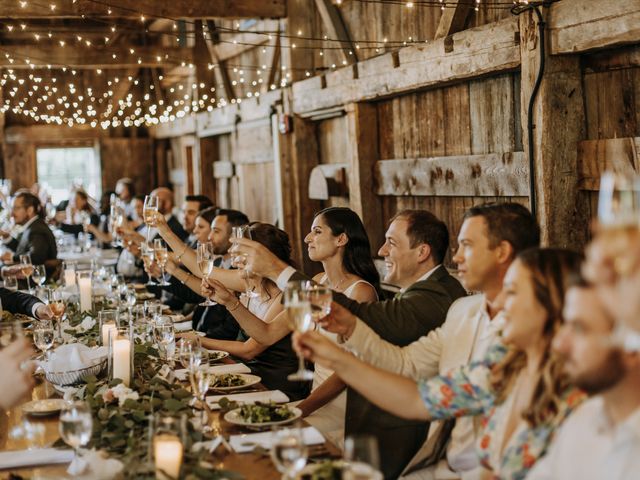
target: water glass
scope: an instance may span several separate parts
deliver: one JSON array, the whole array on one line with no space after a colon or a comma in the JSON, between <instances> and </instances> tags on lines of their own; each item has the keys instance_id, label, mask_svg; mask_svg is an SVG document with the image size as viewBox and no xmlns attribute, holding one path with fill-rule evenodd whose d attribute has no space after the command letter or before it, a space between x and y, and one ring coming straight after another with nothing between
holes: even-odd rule
<instances>
[{"instance_id":1,"label":"water glass","mask_svg":"<svg viewBox=\"0 0 640 480\"><path fill-rule=\"evenodd\" d=\"M380 463L379 449L377 439L371 435L352 435L345 438L344 458L347 464L342 477L349 480L371 480L378 479L382 480L382 476L379 471Z\"/></svg>"},{"instance_id":2,"label":"water glass","mask_svg":"<svg viewBox=\"0 0 640 480\"><path fill-rule=\"evenodd\" d=\"M39 320L34 323L33 333L34 343L38 349L42 351L47 361L49 360L49 351L53 346L55 334L53 324L51 320Z\"/></svg>"},{"instance_id":3,"label":"water glass","mask_svg":"<svg viewBox=\"0 0 640 480\"><path fill-rule=\"evenodd\" d=\"M303 469L307 462L308 452L304 442L301 428L282 428L272 431L274 437L272 442L271 457L274 464L279 472L283 474L283 479L295 479L297 473Z\"/></svg>"},{"instance_id":4,"label":"water glass","mask_svg":"<svg viewBox=\"0 0 640 480\"><path fill-rule=\"evenodd\" d=\"M172 357L173 350L175 350L175 331L172 319L167 316L159 316L155 319L154 330L154 335L160 352L164 355L165 359L170 360Z\"/></svg>"},{"instance_id":5,"label":"water glass","mask_svg":"<svg viewBox=\"0 0 640 480\"><path fill-rule=\"evenodd\" d=\"M17 291L18 289L18 280L16 276L14 275L9 275L4 277L4 287L9 290L13 291Z\"/></svg>"},{"instance_id":6,"label":"water glass","mask_svg":"<svg viewBox=\"0 0 640 480\"><path fill-rule=\"evenodd\" d=\"M83 401L72 401L65 404L61 409L59 425L59 432L64 442L73 448L75 455L74 463L79 457L79 447L86 445L90 441L92 434L93 422L91 409L87 403Z\"/></svg>"},{"instance_id":7,"label":"water glass","mask_svg":"<svg viewBox=\"0 0 640 480\"><path fill-rule=\"evenodd\" d=\"M46 275L45 266L43 265L35 265L34 264L33 269L32 277L37 286L43 286L46 280Z\"/></svg>"}]
</instances>

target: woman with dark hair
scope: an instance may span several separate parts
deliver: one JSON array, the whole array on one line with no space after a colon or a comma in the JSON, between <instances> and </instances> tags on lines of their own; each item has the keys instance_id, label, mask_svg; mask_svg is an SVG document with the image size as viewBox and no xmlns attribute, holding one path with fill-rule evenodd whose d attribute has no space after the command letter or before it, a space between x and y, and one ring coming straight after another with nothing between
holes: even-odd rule
<instances>
[{"instance_id":1,"label":"woman with dark hair","mask_svg":"<svg viewBox=\"0 0 640 480\"><path fill-rule=\"evenodd\" d=\"M506 273L503 288L505 324L501 340L490 349L485 359L418 382L368 365L313 331L295 336L296 344L307 358L334 369L343 380L378 406L394 414L408 419L437 420L451 419L462 416L477 416L476 447L483 469L480 478L524 479L535 462L544 455L555 431L584 397L583 393L571 385L563 368L563 361L551 348L553 337L563 323L564 294L571 281L579 274L581 258L577 253L559 249L530 249L519 254ZM341 308L331 315L342 315Z\"/></svg>"},{"instance_id":2,"label":"woman with dark hair","mask_svg":"<svg viewBox=\"0 0 640 480\"><path fill-rule=\"evenodd\" d=\"M298 369L298 360L292 349L290 334L270 345L264 345L249 337L245 332L241 331L237 341L222 340L211 338L201 338L202 344L206 348L223 350L245 361L254 373L260 377L267 388L281 390L293 400L304 398L308 393L310 387L307 382L289 382L286 377ZM240 270L231 271L215 267L209 278L216 279L219 283L214 300L226 306L227 310L236 320L249 318L266 323L273 321L283 310L281 299L282 293L274 282L266 278L255 276L246 276L244 271ZM291 248L288 235L276 227L265 223L253 222L249 227L253 239L266 247L280 259L292 265ZM254 292L256 296L242 295L238 298L234 292L240 292L248 290ZM195 338L194 332L180 335L184 338Z\"/></svg>"}]
</instances>

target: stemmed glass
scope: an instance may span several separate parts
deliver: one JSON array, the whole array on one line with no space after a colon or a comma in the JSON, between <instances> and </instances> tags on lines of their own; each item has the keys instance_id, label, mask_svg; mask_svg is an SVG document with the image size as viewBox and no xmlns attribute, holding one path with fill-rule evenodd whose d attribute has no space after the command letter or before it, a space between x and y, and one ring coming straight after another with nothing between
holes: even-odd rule
<instances>
[{"instance_id":1,"label":"stemmed glass","mask_svg":"<svg viewBox=\"0 0 640 480\"><path fill-rule=\"evenodd\" d=\"M382 480L382 474L379 472L380 464L379 450L377 440L373 435L352 435L345 438L344 458L346 462L346 467L343 471L343 478L350 480L355 480L365 478L375 480Z\"/></svg>"},{"instance_id":2,"label":"stemmed glass","mask_svg":"<svg viewBox=\"0 0 640 480\"><path fill-rule=\"evenodd\" d=\"M33 268L32 277L36 285L40 286L41 287L43 286L46 280L46 275L45 266L43 265L34 265Z\"/></svg>"},{"instance_id":3,"label":"stemmed glass","mask_svg":"<svg viewBox=\"0 0 640 480\"><path fill-rule=\"evenodd\" d=\"M273 431L274 440L272 444L271 455L272 460L278 471L283 474L283 479L288 480L292 480L296 478L296 474L305 467L307 461L308 451L305 445L301 428L282 428Z\"/></svg>"},{"instance_id":4,"label":"stemmed glass","mask_svg":"<svg viewBox=\"0 0 640 480\"><path fill-rule=\"evenodd\" d=\"M26 277L29 294L32 292L30 284L30 277L33 272L33 267L30 254L24 254L19 256L19 259L22 266L21 269L22 274Z\"/></svg>"},{"instance_id":5,"label":"stemmed glass","mask_svg":"<svg viewBox=\"0 0 640 480\"><path fill-rule=\"evenodd\" d=\"M313 319L316 323L331 312L332 292L328 287L310 282L306 282L305 289L311 305L311 310Z\"/></svg>"},{"instance_id":6,"label":"stemmed glass","mask_svg":"<svg viewBox=\"0 0 640 480\"><path fill-rule=\"evenodd\" d=\"M214 267L215 256L212 242L199 242L197 246L197 262L204 279L208 278ZM213 306L217 304L209 298L205 301L199 304L201 306Z\"/></svg>"},{"instance_id":7,"label":"stemmed glass","mask_svg":"<svg viewBox=\"0 0 640 480\"><path fill-rule=\"evenodd\" d=\"M14 275L6 275L4 278L4 288L11 291L17 291L18 289L18 281L16 276Z\"/></svg>"},{"instance_id":8,"label":"stemmed glass","mask_svg":"<svg viewBox=\"0 0 640 480\"><path fill-rule=\"evenodd\" d=\"M155 255L153 247L149 242L141 242L141 257L143 261L144 267L148 274L149 274L149 278L146 284L148 286L153 286L157 284L153 280L151 275L149 271L154 261Z\"/></svg>"},{"instance_id":9,"label":"stemmed glass","mask_svg":"<svg viewBox=\"0 0 640 480\"><path fill-rule=\"evenodd\" d=\"M143 217L144 221L147 226L147 232L146 239L148 243L150 240L150 229L156 226L156 222L155 217L158 211L158 196L147 195L144 200L143 213Z\"/></svg>"},{"instance_id":10,"label":"stemmed glass","mask_svg":"<svg viewBox=\"0 0 640 480\"><path fill-rule=\"evenodd\" d=\"M128 310L129 319L133 319L133 308L136 304L137 300L135 289L131 287L125 286L123 294L123 299Z\"/></svg>"},{"instance_id":11,"label":"stemmed glass","mask_svg":"<svg viewBox=\"0 0 640 480\"><path fill-rule=\"evenodd\" d=\"M231 241L234 245L231 250L230 250L233 256L232 265L237 268L244 269L245 275L245 280L247 285L245 295L249 298L255 298L260 295L256 292L253 287L250 286L249 279L251 273L247 266L247 253L236 252L237 248L234 239L241 238L252 239L252 237L249 224L242 226L232 227Z\"/></svg>"},{"instance_id":12,"label":"stemmed glass","mask_svg":"<svg viewBox=\"0 0 640 480\"><path fill-rule=\"evenodd\" d=\"M311 304L306 287L306 282L292 281L288 283L284 293L284 305L287 312L290 328L295 331L304 332L314 329L314 325ZM313 371L306 369L303 355L298 353L299 366L298 371L288 376L287 379L291 381L308 381L313 379Z\"/></svg>"},{"instance_id":13,"label":"stemmed glass","mask_svg":"<svg viewBox=\"0 0 640 480\"><path fill-rule=\"evenodd\" d=\"M49 360L49 349L52 348L54 341L54 328L52 322L49 320L40 320L34 323L34 328L33 332L34 342L37 348L42 351L47 361Z\"/></svg>"},{"instance_id":14,"label":"stemmed glass","mask_svg":"<svg viewBox=\"0 0 640 480\"><path fill-rule=\"evenodd\" d=\"M178 343L178 354L180 362L185 369L191 370L191 369L199 366L202 362L203 351L205 352L201 347L199 337L195 339L190 339L182 338Z\"/></svg>"},{"instance_id":15,"label":"stemmed glass","mask_svg":"<svg viewBox=\"0 0 640 480\"><path fill-rule=\"evenodd\" d=\"M113 245L119 247L125 247L121 237L121 230L125 223L126 216L124 210L119 207L115 207L115 216L113 219L112 233L114 238Z\"/></svg>"},{"instance_id":16,"label":"stemmed glass","mask_svg":"<svg viewBox=\"0 0 640 480\"><path fill-rule=\"evenodd\" d=\"M60 290L52 290L50 294L50 300L49 305L56 321L57 321L57 340L61 343L63 343L62 330L62 319L64 315L66 307L63 297L63 292Z\"/></svg>"},{"instance_id":17,"label":"stemmed glass","mask_svg":"<svg viewBox=\"0 0 640 480\"><path fill-rule=\"evenodd\" d=\"M165 275L164 271L168 258L168 251L166 245L162 239L155 239L153 243L154 247L155 259L161 269L161 282L157 284L160 286L168 286L171 284L165 280Z\"/></svg>"},{"instance_id":18,"label":"stemmed glass","mask_svg":"<svg viewBox=\"0 0 640 480\"><path fill-rule=\"evenodd\" d=\"M87 444L91 439L93 424L92 414L89 405L83 401L73 401L66 404L61 408L59 427L59 432L64 442L73 448L74 452L74 460L71 464L79 460L79 448Z\"/></svg>"},{"instance_id":19,"label":"stemmed glass","mask_svg":"<svg viewBox=\"0 0 640 480\"><path fill-rule=\"evenodd\" d=\"M175 331L173 323L170 317L163 317L161 316L155 319L154 332L155 339L159 346L162 354L163 352L167 360L171 360L172 355L171 346L175 341Z\"/></svg>"},{"instance_id":20,"label":"stemmed glass","mask_svg":"<svg viewBox=\"0 0 640 480\"><path fill-rule=\"evenodd\" d=\"M198 365L193 361L189 370L189 378L194 396L200 401L202 409L201 414L201 423L203 432L208 432L213 429L207 424L207 406L205 400L206 395L213 379L213 375L209 368L207 352L203 350L200 350L200 364Z\"/></svg>"}]
</instances>

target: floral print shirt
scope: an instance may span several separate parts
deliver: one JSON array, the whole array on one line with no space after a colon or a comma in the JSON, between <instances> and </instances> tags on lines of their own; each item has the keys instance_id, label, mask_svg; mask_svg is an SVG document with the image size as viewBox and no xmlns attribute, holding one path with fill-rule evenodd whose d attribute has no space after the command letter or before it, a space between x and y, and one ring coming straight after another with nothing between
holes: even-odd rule
<instances>
[{"instance_id":1,"label":"floral print shirt","mask_svg":"<svg viewBox=\"0 0 640 480\"><path fill-rule=\"evenodd\" d=\"M513 406L513 393L501 404L495 404L496 393L493 389L490 380L491 367L504 357L508 349L501 342L491 347L484 360L471 363L455 369L446 374L419 381L418 386L421 396L432 419L439 420L465 416L477 416L478 421L476 425L477 449L481 464L493 473L494 478L503 479L524 479L535 462L544 455L555 431L569 414L585 397L582 392L572 387L567 390L560 403L560 410L554 418L533 428L523 420L519 422L508 441L500 450L504 440L504 427Z\"/></svg>"}]
</instances>

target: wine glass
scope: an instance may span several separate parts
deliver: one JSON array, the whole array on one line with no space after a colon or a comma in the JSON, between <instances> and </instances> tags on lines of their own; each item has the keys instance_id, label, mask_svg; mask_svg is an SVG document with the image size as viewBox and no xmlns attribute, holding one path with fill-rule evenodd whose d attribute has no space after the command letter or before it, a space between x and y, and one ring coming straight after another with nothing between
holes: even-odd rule
<instances>
[{"instance_id":1,"label":"wine glass","mask_svg":"<svg viewBox=\"0 0 640 480\"><path fill-rule=\"evenodd\" d=\"M148 242L141 242L141 258L142 258L145 270L149 274L149 278L146 284L148 286L153 286L157 284L153 280L151 275L149 271L154 261L155 255L153 245Z\"/></svg>"},{"instance_id":2,"label":"wine glass","mask_svg":"<svg viewBox=\"0 0 640 480\"><path fill-rule=\"evenodd\" d=\"M150 240L150 229L156 226L156 222L155 217L158 211L158 196L147 195L144 200L143 213L143 217L144 221L147 226L147 242L151 241Z\"/></svg>"},{"instance_id":3,"label":"wine glass","mask_svg":"<svg viewBox=\"0 0 640 480\"><path fill-rule=\"evenodd\" d=\"M247 254L242 252L237 252L237 246L233 239L241 238L252 239L251 231L249 225L232 227L231 241L234 245L230 251L232 251L232 265L239 269L243 269L245 273L246 288L245 295L249 298L255 298L259 296L259 293L255 291L255 287L251 287L249 280L251 273L247 266Z\"/></svg>"},{"instance_id":4,"label":"wine glass","mask_svg":"<svg viewBox=\"0 0 640 480\"><path fill-rule=\"evenodd\" d=\"M161 282L157 284L160 286L168 286L171 284L165 280L165 275L164 271L166 264L168 260L168 251L165 242L161 239L154 239L153 246L154 244L154 249L155 259L161 269Z\"/></svg>"},{"instance_id":5,"label":"wine glass","mask_svg":"<svg viewBox=\"0 0 640 480\"><path fill-rule=\"evenodd\" d=\"M125 286L123 292L123 299L128 310L129 319L133 319L133 308L136 304L137 300L135 289L131 287Z\"/></svg>"},{"instance_id":6,"label":"wine glass","mask_svg":"<svg viewBox=\"0 0 640 480\"><path fill-rule=\"evenodd\" d=\"M207 423L206 411L207 407L205 400L206 395L213 379L213 375L209 368L208 362L201 358L201 362L200 365L193 364L189 370L189 378L194 396L200 401L202 409L201 412L201 423L203 432L207 432L212 430L210 426ZM201 355L206 357L206 352L202 351Z\"/></svg>"},{"instance_id":7,"label":"wine glass","mask_svg":"<svg viewBox=\"0 0 640 480\"><path fill-rule=\"evenodd\" d=\"M123 209L118 207L116 210L116 215L113 220L112 232L114 240L113 245L119 247L125 247L121 237L121 230L125 223L126 219L126 215Z\"/></svg>"},{"instance_id":8,"label":"wine glass","mask_svg":"<svg viewBox=\"0 0 640 480\"><path fill-rule=\"evenodd\" d=\"M30 254L23 254L19 256L21 266L21 271L27 280L27 284L29 293L31 293L30 278L33 272L33 267Z\"/></svg>"},{"instance_id":9,"label":"wine glass","mask_svg":"<svg viewBox=\"0 0 640 480\"><path fill-rule=\"evenodd\" d=\"M305 467L307 461L308 451L303 439L302 430L299 428L286 428L277 429L272 432L274 438L272 443L271 456L273 462L279 472L283 474L283 479L292 480L296 478L296 474Z\"/></svg>"},{"instance_id":10,"label":"wine glass","mask_svg":"<svg viewBox=\"0 0 640 480\"><path fill-rule=\"evenodd\" d=\"M175 331L173 322L169 316L158 316L155 320L154 331L154 335L159 348L167 360L171 360L172 355L171 346L175 344Z\"/></svg>"},{"instance_id":11,"label":"wine glass","mask_svg":"<svg viewBox=\"0 0 640 480\"><path fill-rule=\"evenodd\" d=\"M79 459L79 448L87 444L91 439L93 424L92 414L89 405L83 401L69 401L61 409L59 425L59 432L64 442L73 448L74 452L74 463Z\"/></svg>"},{"instance_id":12,"label":"wine glass","mask_svg":"<svg viewBox=\"0 0 640 480\"><path fill-rule=\"evenodd\" d=\"M4 286L7 290L14 291L14 292L18 290L18 280L16 276L14 275L8 275L4 277Z\"/></svg>"},{"instance_id":13,"label":"wine glass","mask_svg":"<svg viewBox=\"0 0 640 480\"><path fill-rule=\"evenodd\" d=\"M33 268L32 277L36 285L41 286L39 287L43 286L46 280L46 275L45 266L43 265L34 265Z\"/></svg>"},{"instance_id":14,"label":"wine glass","mask_svg":"<svg viewBox=\"0 0 640 480\"><path fill-rule=\"evenodd\" d=\"M378 443L376 437L369 435L352 435L345 438L344 458L346 462L346 467L343 471L343 478L350 480L370 479L375 480L379 479L382 480L382 476L379 471L380 465L380 461Z\"/></svg>"},{"instance_id":15,"label":"wine glass","mask_svg":"<svg viewBox=\"0 0 640 480\"><path fill-rule=\"evenodd\" d=\"M332 291L328 287L311 282L307 282L305 287L311 306L311 310L313 319L316 323L321 319L328 315L331 311L332 295Z\"/></svg>"},{"instance_id":16,"label":"wine glass","mask_svg":"<svg viewBox=\"0 0 640 480\"><path fill-rule=\"evenodd\" d=\"M182 338L178 343L178 353L180 362L184 368L189 370L198 366L202 363L203 350L202 350L199 337L198 338L192 339Z\"/></svg>"},{"instance_id":17,"label":"wine glass","mask_svg":"<svg viewBox=\"0 0 640 480\"><path fill-rule=\"evenodd\" d=\"M306 282L296 281L292 281L288 283L284 293L284 305L287 312L290 328L295 331L302 332L312 330L314 327L311 304L306 287ZM299 366L298 371L288 376L287 379L291 381L308 381L313 379L313 372L306 368L302 354L298 353Z\"/></svg>"},{"instance_id":18,"label":"wine glass","mask_svg":"<svg viewBox=\"0 0 640 480\"><path fill-rule=\"evenodd\" d=\"M53 324L50 320L41 320L34 322L33 336L36 347L43 352L46 360L49 361L49 349L53 346L55 334Z\"/></svg>"},{"instance_id":19,"label":"wine glass","mask_svg":"<svg viewBox=\"0 0 640 480\"><path fill-rule=\"evenodd\" d=\"M62 319L66 310L66 306L64 301L63 294L62 290L52 290L51 292L49 306L57 323L57 340L61 343L63 343L62 330Z\"/></svg>"},{"instance_id":20,"label":"wine glass","mask_svg":"<svg viewBox=\"0 0 640 480\"><path fill-rule=\"evenodd\" d=\"M215 256L212 242L199 242L197 246L197 263L202 275L205 280L210 275L214 267ZM206 301L199 304L201 306L213 306L217 304L208 297Z\"/></svg>"}]
</instances>

